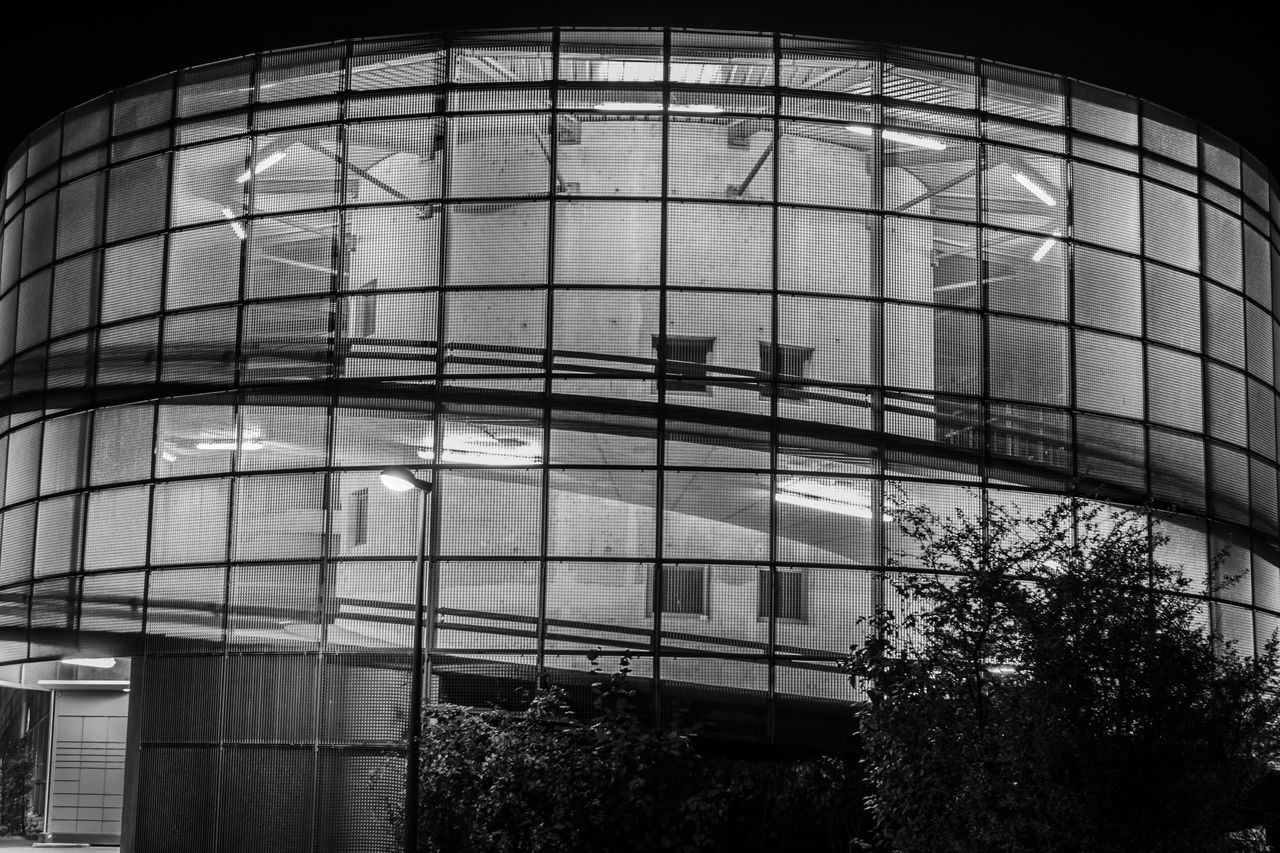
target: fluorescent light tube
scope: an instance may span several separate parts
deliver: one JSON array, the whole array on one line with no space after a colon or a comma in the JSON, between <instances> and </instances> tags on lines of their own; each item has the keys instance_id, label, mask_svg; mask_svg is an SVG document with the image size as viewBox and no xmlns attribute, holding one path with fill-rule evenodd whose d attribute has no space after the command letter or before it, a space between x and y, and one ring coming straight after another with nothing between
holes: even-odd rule
<instances>
[{"instance_id":1,"label":"fluorescent light tube","mask_svg":"<svg viewBox=\"0 0 1280 853\"><path fill-rule=\"evenodd\" d=\"M260 174L267 169L284 159L286 155L283 150L272 153L256 166L254 170L255 175Z\"/></svg>"},{"instance_id":2,"label":"fluorescent light tube","mask_svg":"<svg viewBox=\"0 0 1280 853\"><path fill-rule=\"evenodd\" d=\"M448 464L471 464L491 466L519 466L540 464L541 460L540 456L445 448L441 461ZM433 449L426 447L417 449L417 457L427 461L432 461L436 458Z\"/></svg>"},{"instance_id":3,"label":"fluorescent light tube","mask_svg":"<svg viewBox=\"0 0 1280 853\"><path fill-rule=\"evenodd\" d=\"M1055 199L1051 196L1042 188L1024 174L1020 173L1014 173L1013 178L1021 185L1046 205L1052 207L1057 205Z\"/></svg>"},{"instance_id":4,"label":"fluorescent light tube","mask_svg":"<svg viewBox=\"0 0 1280 853\"><path fill-rule=\"evenodd\" d=\"M883 130L882 134L883 138L924 149L936 151L942 151L946 149L945 143L932 138L919 136L894 130Z\"/></svg>"},{"instance_id":5,"label":"fluorescent light tube","mask_svg":"<svg viewBox=\"0 0 1280 853\"><path fill-rule=\"evenodd\" d=\"M724 112L724 108L717 105L705 104L692 104L688 105L680 104L672 104L669 108L669 112L709 114L716 114Z\"/></svg>"},{"instance_id":6,"label":"fluorescent light tube","mask_svg":"<svg viewBox=\"0 0 1280 853\"><path fill-rule=\"evenodd\" d=\"M235 181L242 184L247 182L253 177L260 174L282 160L286 155L284 151L277 151L266 157L250 170L246 170Z\"/></svg>"},{"instance_id":7,"label":"fluorescent light tube","mask_svg":"<svg viewBox=\"0 0 1280 853\"><path fill-rule=\"evenodd\" d=\"M640 111L653 112L662 111L663 105L658 102L615 102L611 101L597 104L594 108L598 111L610 112L619 111Z\"/></svg>"},{"instance_id":8,"label":"fluorescent light tube","mask_svg":"<svg viewBox=\"0 0 1280 853\"><path fill-rule=\"evenodd\" d=\"M869 507L870 500L868 491L857 489L852 482L846 482L824 478L798 477L791 477L779 484L779 491L802 494L838 502L858 504Z\"/></svg>"},{"instance_id":9,"label":"fluorescent light tube","mask_svg":"<svg viewBox=\"0 0 1280 853\"><path fill-rule=\"evenodd\" d=\"M493 466L504 466L535 465L540 463L540 457L465 450L454 450L446 449L443 455L443 461L447 463L475 464Z\"/></svg>"},{"instance_id":10,"label":"fluorescent light tube","mask_svg":"<svg viewBox=\"0 0 1280 853\"><path fill-rule=\"evenodd\" d=\"M113 658L65 658L60 661L63 663L79 666L108 669L114 667L117 661Z\"/></svg>"},{"instance_id":11,"label":"fluorescent light tube","mask_svg":"<svg viewBox=\"0 0 1280 853\"><path fill-rule=\"evenodd\" d=\"M664 109L663 104L656 102L622 102L610 101L598 103L594 108L598 111L607 112L660 112ZM718 114L724 112L724 108L720 106L711 104L671 104L668 109L672 113Z\"/></svg>"},{"instance_id":12,"label":"fluorescent light tube","mask_svg":"<svg viewBox=\"0 0 1280 853\"><path fill-rule=\"evenodd\" d=\"M946 149L946 144L939 140L893 130L886 130L880 131L884 139L898 142L927 150L941 151ZM870 137L874 135L876 128L866 125L852 124L845 126L847 130L858 135Z\"/></svg>"},{"instance_id":13,"label":"fluorescent light tube","mask_svg":"<svg viewBox=\"0 0 1280 853\"><path fill-rule=\"evenodd\" d=\"M872 510L868 507L858 504L853 504L791 492L779 491L775 495L775 500L781 503L805 507L831 513L852 516L869 520L873 517ZM894 519L892 515L882 514L882 522L892 522Z\"/></svg>"},{"instance_id":14,"label":"fluorescent light tube","mask_svg":"<svg viewBox=\"0 0 1280 853\"><path fill-rule=\"evenodd\" d=\"M798 493L779 490L775 495L775 500L781 503L799 506L822 511L868 519L872 519L872 513L869 507Z\"/></svg>"},{"instance_id":15,"label":"fluorescent light tube","mask_svg":"<svg viewBox=\"0 0 1280 853\"><path fill-rule=\"evenodd\" d=\"M1056 237L1049 237L1044 241L1032 256L1032 261L1037 263L1042 261L1057 243Z\"/></svg>"},{"instance_id":16,"label":"fluorescent light tube","mask_svg":"<svg viewBox=\"0 0 1280 853\"><path fill-rule=\"evenodd\" d=\"M455 434L445 437L445 448L440 461L447 463L471 464L495 466L516 466L541 464L540 449L537 445L514 437L495 438L489 435L468 436ZM427 441L426 446L419 447L416 452L419 458L429 461L435 460L434 450Z\"/></svg>"},{"instance_id":17,"label":"fluorescent light tube","mask_svg":"<svg viewBox=\"0 0 1280 853\"><path fill-rule=\"evenodd\" d=\"M222 210L223 217L229 221L233 231L240 240L246 239L246 233L242 224L235 220L235 214L229 207L223 207Z\"/></svg>"},{"instance_id":18,"label":"fluorescent light tube","mask_svg":"<svg viewBox=\"0 0 1280 853\"><path fill-rule=\"evenodd\" d=\"M774 496L777 502L871 520L874 516L868 495L842 483L817 479L799 478L780 484ZM882 521L893 522L893 516L882 513Z\"/></svg>"},{"instance_id":19,"label":"fluorescent light tube","mask_svg":"<svg viewBox=\"0 0 1280 853\"><path fill-rule=\"evenodd\" d=\"M197 442L196 449L204 451L233 451L237 450L254 451L263 449L264 445L260 442L248 440L241 442L237 442L233 440L213 440L209 441Z\"/></svg>"}]
</instances>

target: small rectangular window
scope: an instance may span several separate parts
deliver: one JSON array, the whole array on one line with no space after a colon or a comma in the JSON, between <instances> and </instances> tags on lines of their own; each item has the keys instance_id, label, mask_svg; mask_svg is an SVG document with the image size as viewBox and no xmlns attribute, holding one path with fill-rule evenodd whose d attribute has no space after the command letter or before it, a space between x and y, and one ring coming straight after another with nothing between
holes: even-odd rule
<instances>
[{"instance_id":1,"label":"small rectangular window","mask_svg":"<svg viewBox=\"0 0 1280 853\"><path fill-rule=\"evenodd\" d=\"M665 352L663 348L663 338L658 335L652 335L652 348L665 359L665 368L660 364L660 368L665 370L667 391L709 393L708 384L705 380L710 353L714 345L715 337L707 337L668 335L665 339Z\"/></svg>"},{"instance_id":2,"label":"small rectangular window","mask_svg":"<svg viewBox=\"0 0 1280 853\"><path fill-rule=\"evenodd\" d=\"M760 397L772 396L776 380L777 396L781 399L802 400L806 398L805 391L797 385L805 378L807 364L813 355L813 348L781 344L773 344L761 341L759 345L760 371L767 379L760 384Z\"/></svg>"},{"instance_id":3,"label":"small rectangular window","mask_svg":"<svg viewBox=\"0 0 1280 853\"><path fill-rule=\"evenodd\" d=\"M351 338L367 338L376 335L376 297L374 293L377 288L377 279L373 278L358 288L359 296L352 297L352 303L349 318L349 334Z\"/></svg>"},{"instance_id":4,"label":"small rectangular window","mask_svg":"<svg viewBox=\"0 0 1280 853\"><path fill-rule=\"evenodd\" d=\"M663 573L663 589L662 594L663 612L667 614L687 614L708 615L707 569L705 565L664 566Z\"/></svg>"},{"instance_id":5,"label":"small rectangular window","mask_svg":"<svg viewBox=\"0 0 1280 853\"><path fill-rule=\"evenodd\" d=\"M800 570L780 569L773 573L766 569L761 569L758 574L758 618L768 618L771 610L777 614L777 618L796 621L806 621L806 612L804 590L804 575Z\"/></svg>"},{"instance_id":6,"label":"small rectangular window","mask_svg":"<svg viewBox=\"0 0 1280 853\"><path fill-rule=\"evenodd\" d=\"M351 496L351 505L348 534L351 546L360 546L366 544L368 540L369 488L363 488L353 492Z\"/></svg>"}]
</instances>

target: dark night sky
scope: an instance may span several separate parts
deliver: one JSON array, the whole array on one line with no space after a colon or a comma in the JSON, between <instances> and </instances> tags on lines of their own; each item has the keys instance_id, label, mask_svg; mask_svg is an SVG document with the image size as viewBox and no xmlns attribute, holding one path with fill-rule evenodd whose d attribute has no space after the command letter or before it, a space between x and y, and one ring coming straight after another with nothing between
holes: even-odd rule
<instances>
[{"instance_id":1,"label":"dark night sky","mask_svg":"<svg viewBox=\"0 0 1280 853\"><path fill-rule=\"evenodd\" d=\"M772 9L747 3L555 3L498 4L455 2L449 11L430 1L407 5L381 3L319 4L237 4L190 0L159 7L114 5L94 18L71 14L65 5L45 0L43 8L0 34L6 78L0 145L5 157L26 133L57 113L107 90L177 68L267 49L359 36L419 32L450 27L513 26L537 24L594 25L661 25L789 32L888 42L977 56L1060 73L1139 95L1201 120L1242 144L1280 173L1280 143L1276 139L1278 31L1247 19L1244 3L1202 4L1193 17L1179 4L1137 4L1116 0L1109 6L1082 6L1048 0L1027 0L1015 5L968 2L937 4L906 0L840 0L819 4L780 0ZM182 21L187 9L202 10Z\"/></svg>"}]
</instances>

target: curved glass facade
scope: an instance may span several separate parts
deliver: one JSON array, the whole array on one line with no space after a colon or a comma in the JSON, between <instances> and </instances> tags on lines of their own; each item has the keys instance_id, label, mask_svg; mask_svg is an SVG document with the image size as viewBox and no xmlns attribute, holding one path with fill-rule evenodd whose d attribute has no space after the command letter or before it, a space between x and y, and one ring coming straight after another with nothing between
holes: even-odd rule
<instances>
[{"instance_id":1,"label":"curved glass facade","mask_svg":"<svg viewBox=\"0 0 1280 853\"><path fill-rule=\"evenodd\" d=\"M725 737L802 742L825 701L841 715L849 687L833 663L861 635L856 620L888 597L883 558L905 547L885 500L898 493L948 511L986 491L1031 510L1074 487L1121 504L1151 500L1169 511L1170 552L1205 596L1204 617L1248 649L1280 626L1276 372L1280 370L1280 203L1269 171L1230 141L1156 106L1070 79L979 60L878 45L720 32L553 29L358 41L256 55L170 74L82 105L41 128L7 162L0 271L0 659L18 661L94 653L136 657L137 850L169 849L181 831L215 849L379 850L377 785L401 786L382 754L404 741L417 574L418 499L381 488L380 468L407 464L434 485L426 507L426 683L430 698L488 705L547 670L555 681L586 684L590 649L633 653L637 677L658 710L688 704ZM1211 556L1227 547L1220 570L1244 579L1211 599Z\"/></svg>"}]
</instances>

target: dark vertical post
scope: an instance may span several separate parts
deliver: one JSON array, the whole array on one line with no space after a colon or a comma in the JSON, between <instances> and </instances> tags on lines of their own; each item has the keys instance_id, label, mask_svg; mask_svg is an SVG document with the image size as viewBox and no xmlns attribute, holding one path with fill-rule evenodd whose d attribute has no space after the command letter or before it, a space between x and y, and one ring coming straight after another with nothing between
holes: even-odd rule
<instances>
[{"instance_id":1,"label":"dark vertical post","mask_svg":"<svg viewBox=\"0 0 1280 853\"><path fill-rule=\"evenodd\" d=\"M768 743L776 743L778 643L777 628L778 576L778 514L776 497L778 490L779 420L779 401L783 393L779 310L780 268L780 174L786 159L781 146L782 103L781 98L781 35L774 33L771 45L774 82L772 128L768 151L773 157L772 184L769 191L770 199L771 264L770 275L770 375L761 377L769 392L769 515L767 532L768 552L767 653L766 737ZM806 393L805 387L798 384L787 388Z\"/></svg>"},{"instance_id":2,"label":"dark vertical post","mask_svg":"<svg viewBox=\"0 0 1280 853\"><path fill-rule=\"evenodd\" d=\"M423 645L424 635L423 610L426 581L427 507L427 489L418 486L418 547L417 552L412 657L410 687L409 726L405 794L405 853L415 853L418 849L418 805L421 719L425 661Z\"/></svg>"},{"instance_id":3,"label":"dark vertical post","mask_svg":"<svg viewBox=\"0 0 1280 853\"><path fill-rule=\"evenodd\" d=\"M661 128L661 149L659 235L658 351L655 355L655 373L658 402L655 428L654 555L651 596L653 621L650 642L652 657L652 687L651 706L654 725L663 725L662 643L665 555L664 541L665 511L666 436L668 395L667 312L668 303L667 280L669 206L670 114L669 106L671 101L670 66L672 51L671 27L663 29L663 68Z\"/></svg>"}]
</instances>

